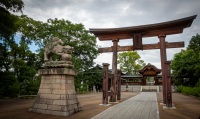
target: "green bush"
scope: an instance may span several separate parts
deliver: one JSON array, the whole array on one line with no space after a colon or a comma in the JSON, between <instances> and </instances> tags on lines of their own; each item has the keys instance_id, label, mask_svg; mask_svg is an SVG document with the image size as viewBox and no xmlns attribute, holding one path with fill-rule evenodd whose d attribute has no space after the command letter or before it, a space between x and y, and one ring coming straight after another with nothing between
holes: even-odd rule
<instances>
[{"instance_id":1,"label":"green bush","mask_svg":"<svg viewBox=\"0 0 200 119\"><path fill-rule=\"evenodd\" d=\"M16 78L13 72L0 72L0 78L1 76L0 85L0 96L3 97L9 97L13 98L18 96L19 92L20 85L18 80Z\"/></svg>"},{"instance_id":2,"label":"green bush","mask_svg":"<svg viewBox=\"0 0 200 119\"><path fill-rule=\"evenodd\" d=\"M36 95L38 91L40 85L41 77L37 77L37 79L31 80L24 80L22 84L21 85L20 95Z\"/></svg>"},{"instance_id":3,"label":"green bush","mask_svg":"<svg viewBox=\"0 0 200 119\"><path fill-rule=\"evenodd\" d=\"M183 87L182 92L183 93L187 95L192 95L193 93L193 89L190 87Z\"/></svg>"},{"instance_id":4,"label":"green bush","mask_svg":"<svg viewBox=\"0 0 200 119\"><path fill-rule=\"evenodd\" d=\"M195 87L200 87L200 78L199 80L196 84Z\"/></svg>"},{"instance_id":5,"label":"green bush","mask_svg":"<svg viewBox=\"0 0 200 119\"><path fill-rule=\"evenodd\" d=\"M192 95L199 97L200 97L200 87L194 87L193 90L193 94Z\"/></svg>"},{"instance_id":6,"label":"green bush","mask_svg":"<svg viewBox=\"0 0 200 119\"><path fill-rule=\"evenodd\" d=\"M191 95L195 96L200 97L200 86L192 87L181 86L183 85L177 87L177 92L179 92L187 95Z\"/></svg>"},{"instance_id":7,"label":"green bush","mask_svg":"<svg viewBox=\"0 0 200 119\"><path fill-rule=\"evenodd\" d=\"M184 86L180 85L179 87L178 85L176 91L180 93L182 92Z\"/></svg>"}]
</instances>

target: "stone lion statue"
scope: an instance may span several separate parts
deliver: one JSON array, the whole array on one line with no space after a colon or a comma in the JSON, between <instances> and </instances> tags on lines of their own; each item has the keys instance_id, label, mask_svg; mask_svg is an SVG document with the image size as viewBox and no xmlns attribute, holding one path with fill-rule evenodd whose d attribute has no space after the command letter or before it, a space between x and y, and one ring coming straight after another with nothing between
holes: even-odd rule
<instances>
[{"instance_id":1,"label":"stone lion statue","mask_svg":"<svg viewBox=\"0 0 200 119\"><path fill-rule=\"evenodd\" d=\"M44 63L43 67L73 67L71 60L72 56L71 58L72 50L73 48L70 46L63 46L64 43L63 42L61 39L54 37L53 39L52 37L46 45L44 49L44 57L45 65ZM52 58L53 54L59 55L61 56L61 60L59 61L53 61Z\"/></svg>"}]
</instances>

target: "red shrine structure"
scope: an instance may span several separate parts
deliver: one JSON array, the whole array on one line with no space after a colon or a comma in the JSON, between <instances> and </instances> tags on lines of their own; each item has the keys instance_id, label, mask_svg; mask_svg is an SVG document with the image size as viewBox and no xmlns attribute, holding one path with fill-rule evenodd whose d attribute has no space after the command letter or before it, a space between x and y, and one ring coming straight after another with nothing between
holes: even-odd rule
<instances>
[{"instance_id":1,"label":"red shrine structure","mask_svg":"<svg viewBox=\"0 0 200 119\"><path fill-rule=\"evenodd\" d=\"M152 24L137 26L118 28L112 28L102 29L98 28L94 29L90 29L90 32L94 34L101 41L107 41L109 40L113 42L113 46L111 47L100 48L98 49L99 53L112 52L113 52L112 67L112 75L110 101L112 102L116 102L118 93L121 86L117 84L119 77L118 79L117 60L117 53L120 51L128 51L141 50L160 49L160 53L162 77L163 95L163 101L165 105L166 103L166 107L172 107L171 81L170 68L170 61L165 61L167 60L166 49L169 48L177 48L184 47L184 42L175 42L169 43L165 41L166 36L169 35L178 34L183 32L184 28L190 27L193 21L196 17L198 15L196 15L184 18L166 22L160 23ZM160 42L156 44L142 44L142 38L146 38L144 37L158 37ZM119 40L123 40L124 39L132 39L134 43L128 46L118 46L118 44ZM108 92L107 88L103 88L103 96L103 100L107 100L104 98L108 98L107 92ZM104 73L103 80L105 80L104 87L107 87L107 81L106 83L108 76L106 70ZM105 96L104 94L105 92L106 94Z\"/></svg>"}]
</instances>

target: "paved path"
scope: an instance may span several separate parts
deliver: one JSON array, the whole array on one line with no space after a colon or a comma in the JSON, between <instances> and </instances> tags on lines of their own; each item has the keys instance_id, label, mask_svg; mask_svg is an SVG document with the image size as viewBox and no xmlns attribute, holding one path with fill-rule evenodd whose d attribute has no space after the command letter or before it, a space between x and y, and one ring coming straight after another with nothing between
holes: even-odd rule
<instances>
[{"instance_id":1,"label":"paved path","mask_svg":"<svg viewBox=\"0 0 200 119\"><path fill-rule=\"evenodd\" d=\"M141 93L129 99L111 107L104 111L92 118L93 119L159 119L159 116L157 102L157 97L155 92L141 92Z\"/></svg>"}]
</instances>

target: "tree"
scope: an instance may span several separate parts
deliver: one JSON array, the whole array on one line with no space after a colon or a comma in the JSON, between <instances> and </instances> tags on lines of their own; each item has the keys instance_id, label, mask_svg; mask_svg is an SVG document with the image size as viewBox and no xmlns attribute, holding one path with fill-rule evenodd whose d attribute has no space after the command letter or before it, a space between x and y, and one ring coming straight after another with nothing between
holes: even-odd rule
<instances>
[{"instance_id":1,"label":"tree","mask_svg":"<svg viewBox=\"0 0 200 119\"><path fill-rule=\"evenodd\" d=\"M7 12L8 10L14 12L19 12L20 11L21 13L24 6L24 4L22 0L1 0L0 3L0 7L6 10Z\"/></svg>"},{"instance_id":2,"label":"tree","mask_svg":"<svg viewBox=\"0 0 200 119\"><path fill-rule=\"evenodd\" d=\"M1 40L2 40L0 44L0 61L1 77L0 84L1 84L6 88L1 88L2 94L0 94L5 96L10 93L11 97L15 91L15 96L16 94L24 92L25 91L19 91L23 89L22 88L26 87L31 87L31 86L26 84L33 82L38 82L34 80L37 70L40 66L40 60L37 54L36 54L31 51L30 50L28 45L32 43L33 40L30 38L34 38L29 34L33 32L29 32L27 31L31 29L26 29L31 26L25 24L25 25L21 22L23 18L21 17L15 16L16 20L14 23L15 29L16 27L15 33L11 34L10 36L2 37ZM18 37L20 35L22 36L16 39L19 40L19 44L18 41L17 43L15 37L17 33ZM30 84L34 84L33 87L38 87L38 83L32 83ZM3 76L5 75L9 74L8 75L10 76ZM6 92L11 91L8 93Z\"/></svg>"},{"instance_id":3,"label":"tree","mask_svg":"<svg viewBox=\"0 0 200 119\"><path fill-rule=\"evenodd\" d=\"M65 45L69 45L74 48L72 55L72 59L74 64L75 69L79 71L83 71L93 66L93 59L95 59L97 55L97 53L96 38L92 35L90 34L88 30L86 30L82 24L74 24L67 20L61 19L62 20L54 19L48 19L47 22L48 25L46 29L46 33L49 35L44 38L46 41L50 38L48 36L58 37L59 38L63 40Z\"/></svg>"},{"instance_id":4,"label":"tree","mask_svg":"<svg viewBox=\"0 0 200 119\"><path fill-rule=\"evenodd\" d=\"M94 62L93 61L96 57L97 56L97 52L96 39L94 35L90 34L88 30L86 30L82 24L75 24L67 20L61 19L60 20L56 18L54 19L48 19L46 23L40 22L41 21L36 21L24 15L22 15L16 25L20 27L19 31L26 41L27 43L31 43L32 40L38 44L40 48L40 50L39 48L40 54L42 54L44 46L48 43L50 38L55 37L57 37L64 41L64 45L69 45L73 48L72 59L74 66L77 71L83 71L93 66ZM42 60L43 56L43 55L40 55Z\"/></svg>"},{"instance_id":5,"label":"tree","mask_svg":"<svg viewBox=\"0 0 200 119\"><path fill-rule=\"evenodd\" d=\"M175 54L173 59L172 62L171 67L173 71L172 73L174 81L175 84L178 85L193 86L197 83L200 78L200 36L197 34L195 37L194 35L190 41L190 45L189 43L187 50L183 50L179 53Z\"/></svg>"},{"instance_id":6,"label":"tree","mask_svg":"<svg viewBox=\"0 0 200 119\"><path fill-rule=\"evenodd\" d=\"M127 74L135 74L135 75L139 74L138 71L139 70L144 66L146 65L143 60L140 60L140 55L135 51L129 51L127 52L119 53L118 56L118 64L120 64L120 68L122 71L123 72L127 72Z\"/></svg>"},{"instance_id":7,"label":"tree","mask_svg":"<svg viewBox=\"0 0 200 119\"><path fill-rule=\"evenodd\" d=\"M95 86L97 90L101 90L102 88L102 67L98 65L96 65L96 66L89 69L85 71L81 72L78 73L76 77L75 84L76 91L78 89L80 89L81 92L82 91L90 90L91 91L93 90L93 86ZM81 85L83 90L81 90L80 87L81 87ZM80 83L82 82L83 84Z\"/></svg>"},{"instance_id":8,"label":"tree","mask_svg":"<svg viewBox=\"0 0 200 119\"><path fill-rule=\"evenodd\" d=\"M15 23L17 19L16 16L12 15L9 11L15 12L19 12L20 11L21 13L24 6L24 4L22 0L1 0L0 3L0 39L3 40L1 39L6 39L10 37L11 36L16 32Z\"/></svg>"},{"instance_id":9,"label":"tree","mask_svg":"<svg viewBox=\"0 0 200 119\"><path fill-rule=\"evenodd\" d=\"M190 49L196 52L197 54L197 56L200 51L200 35L198 34L195 35L197 36L192 36L192 39L191 39L189 44L187 48L188 49Z\"/></svg>"},{"instance_id":10,"label":"tree","mask_svg":"<svg viewBox=\"0 0 200 119\"><path fill-rule=\"evenodd\" d=\"M47 23L37 22L25 16L23 16L23 18L19 19L22 21L19 23L24 23L26 24L21 31L22 35L28 39L33 39L39 43L41 48L40 51L43 52L43 49L45 45L49 40L52 37L57 37L64 41L64 45L69 45L73 48L72 59L74 66L77 71L83 71L93 66L94 62L93 63L93 59L95 59L97 55L97 51L96 40L95 36L91 35L88 30L86 30L82 24L74 24L67 20L61 19L62 20L54 19L49 19L48 18Z\"/></svg>"}]
</instances>

